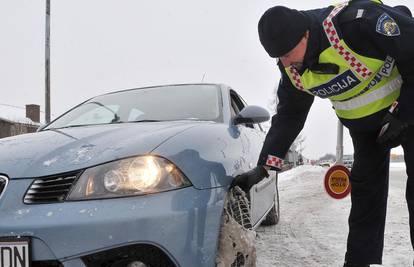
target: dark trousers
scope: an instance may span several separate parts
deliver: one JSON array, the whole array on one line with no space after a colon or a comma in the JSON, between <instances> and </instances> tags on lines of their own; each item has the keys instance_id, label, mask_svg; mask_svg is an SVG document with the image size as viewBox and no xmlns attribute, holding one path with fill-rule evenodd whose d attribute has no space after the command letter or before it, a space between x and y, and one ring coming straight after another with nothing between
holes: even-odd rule
<instances>
[{"instance_id":1,"label":"dark trousers","mask_svg":"<svg viewBox=\"0 0 414 267\"><path fill-rule=\"evenodd\" d=\"M389 182L389 159L390 149L376 143L376 139L380 128L380 119L383 116L376 116L368 119L354 122L344 122L350 131L354 147L354 162L350 177L351 183L351 197L352 205L348 222L349 224L349 232L347 246L346 261L355 264L381 264L384 241L384 233ZM406 196L410 218L411 240L414 249L414 130L410 127L408 135L408 139L402 143L406 162L408 179L406 192Z\"/></svg>"}]
</instances>

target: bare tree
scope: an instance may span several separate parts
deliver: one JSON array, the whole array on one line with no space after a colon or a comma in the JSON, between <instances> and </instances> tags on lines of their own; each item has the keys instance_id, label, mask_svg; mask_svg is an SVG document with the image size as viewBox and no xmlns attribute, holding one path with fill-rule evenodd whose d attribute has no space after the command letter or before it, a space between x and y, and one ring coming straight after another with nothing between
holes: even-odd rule
<instances>
[{"instance_id":1,"label":"bare tree","mask_svg":"<svg viewBox=\"0 0 414 267\"><path fill-rule=\"evenodd\" d=\"M304 151L305 147L304 143L306 139L302 134L301 132L297 137L294 142L295 145L296 143L296 150L300 155Z\"/></svg>"}]
</instances>

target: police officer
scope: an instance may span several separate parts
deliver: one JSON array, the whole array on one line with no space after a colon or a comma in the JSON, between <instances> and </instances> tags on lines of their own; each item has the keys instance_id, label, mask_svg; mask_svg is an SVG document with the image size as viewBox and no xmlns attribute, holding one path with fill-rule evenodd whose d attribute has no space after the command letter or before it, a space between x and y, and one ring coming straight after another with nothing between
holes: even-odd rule
<instances>
[{"instance_id":1,"label":"police officer","mask_svg":"<svg viewBox=\"0 0 414 267\"><path fill-rule=\"evenodd\" d=\"M280 170L283 159L292 143L302 129L315 96L329 99L339 119L349 130L354 144L354 163L350 177L352 189L351 195L352 203L349 219L349 232L344 266L353 267L367 266L382 263L382 257L388 188L390 148L401 144L404 150L408 178L406 194L410 217L411 240L414 245L414 130L410 125L414 123L414 20L405 6L390 7L377 0L354 0L349 2L321 9L306 11L299 11L280 6L273 7L266 11L261 18L258 26L260 41L270 57L278 59L278 66L282 74L278 90L279 103L260 155L257 167L239 176L234 180L233 185L238 185L247 191L253 185L268 175L267 170Z\"/></svg>"}]
</instances>

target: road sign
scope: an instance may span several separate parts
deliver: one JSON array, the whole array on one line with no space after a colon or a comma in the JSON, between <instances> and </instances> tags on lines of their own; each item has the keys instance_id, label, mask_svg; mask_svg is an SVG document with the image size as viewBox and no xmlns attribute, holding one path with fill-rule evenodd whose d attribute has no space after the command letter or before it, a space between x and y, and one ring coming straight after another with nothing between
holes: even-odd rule
<instances>
[{"instance_id":1,"label":"road sign","mask_svg":"<svg viewBox=\"0 0 414 267\"><path fill-rule=\"evenodd\" d=\"M326 191L330 196L336 199L342 199L346 197L351 191L351 187L349 178L350 176L350 172L348 168L342 165L335 165L330 167L326 174L324 183Z\"/></svg>"}]
</instances>

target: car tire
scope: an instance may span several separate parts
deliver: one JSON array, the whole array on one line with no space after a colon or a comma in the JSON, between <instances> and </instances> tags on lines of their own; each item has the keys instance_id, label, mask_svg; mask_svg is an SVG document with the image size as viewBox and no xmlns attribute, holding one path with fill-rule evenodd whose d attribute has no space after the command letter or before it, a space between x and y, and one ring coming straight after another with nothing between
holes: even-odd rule
<instances>
[{"instance_id":1,"label":"car tire","mask_svg":"<svg viewBox=\"0 0 414 267\"><path fill-rule=\"evenodd\" d=\"M252 228L250 213L249 201L246 193L236 186L230 189L227 197L222 218L222 223L220 231L220 235L218 249L216 257L216 266L236 267L249 266L253 266L256 261L256 249L254 243L256 235Z\"/></svg>"},{"instance_id":2,"label":"car tire","mask_svg":"<svg viewBox=\"0 0 414 267\"><path fill-rule=\"evenodd\" d=\"M262 221L261 225L266 226L276 225L279 221L280 217L279 195L278 188L278 178L276 175L276 183L275 181L276 190L274 202L273 206L269 212L266 216L266 218Z\"/></svg>"}]
</instances>

